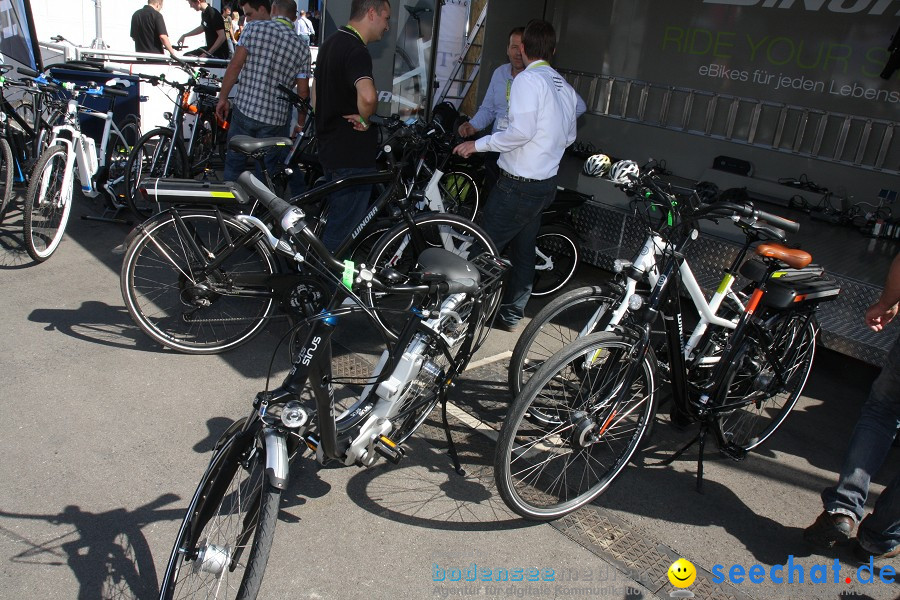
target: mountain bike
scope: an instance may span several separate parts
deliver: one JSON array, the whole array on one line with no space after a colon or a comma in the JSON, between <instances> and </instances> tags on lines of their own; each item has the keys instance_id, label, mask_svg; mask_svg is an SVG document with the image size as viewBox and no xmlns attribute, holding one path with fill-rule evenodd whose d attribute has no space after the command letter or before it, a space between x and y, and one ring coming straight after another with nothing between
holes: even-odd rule
<instances>
[{"instance_id":1,"label":"mountain bike","mask_svg":"<svg viewBox=\"0 0 900 600\"><path fill-rule=\"evenodd\" d=\"M531 376L516 397L503 424L495 457L495 476L501 496L511 509L528 519L545 520L557 518L595 499L615 480L638 449L656 417L660 377L669 380L673 394L671 414L677 425L700 424L698 436L666 461L671 462L694 443L699 443L697 482L701 488L706 435L712 429L721 452L738 461L772 435L791 411L802 391L812 365L818 328L814 314L819 303L837 298L840 288L813 266L810 254L769 241L754 248L755 259L743 262L753 240L784 240L786 230L797 231L798 224L747 205L720 202L703 206L677 199L648 174L626 186L629 192L663 218L632 263L620 264L626 285L602 287L601 300L583 331L599 331L579 337L551 356ZM698 236L697 220L730 218L751 238L729 267L719 288L707 303L683 253ZM684 336L681 293L686 291L701 316L690 336ZM651 326L662 317L666 340L659 353L651 342ZM751 281L743 296L731 291L738 272Z\"/></svg>"},{"instance_id":2,"label":"mountain bike","mask_svg":"<svg viewBox=\"0 0 900 600\"><path fill-rule=\"evenodd\" d=\"M233 182L216 183L181 180L152 179L143 181L138 192L157 202L177 203L138 226L128 238L120 279L122 295L132 319L150 337L164 346L186 353L217 353L240 346L261 331L270 319L289 315L292 295L303 280L304 274L278 260L264 243L263 233L241 221L241 213L252 212L252 200ZM477 247L492 255L498 254L495 245L477 225L456 215L437 213L413 213L401 162L388 170L340 179L312 189L290 201L300 207L313 206L335 191L356 185L383 185L383 189L359 225L341 245L335 254L379 269L389 265L396 280L401 282L416 265L415 258L425 249L438 247L465 257ZM257 160L270 148L290 144L289 138L255 139L236 135L228 146ZM377 245L367 259L367 249L359 249L378 215L386 211L393 216L393 227L384 235L389 242ZM364 295L370 306L387 305L398 298L386 292L377 293L365 290ZM396 338L400 325L384 311L374 314ZM310 226L316 231L322 226L316 217L309 217ZM273 314L279 305L283 310L280 315ZM496 305L500 295L491 300Z\"/></svg>"},{"instance_id":3,"label":"mountain bike","mask_svg":"<svg viewBox=\"0 0 900 600\"><path fill-rule=\"evenodd\" d=\"M498 295L500 281L509 264L483 253L473 263L442 249L425 250L407 282L392 283L393 276L338 259L327 251L311 229L302 210L281 200L248 172L237 180L242 192L259 199L285 234L276 238L262 221L248 214L236 217L245 225L263 233L262 244L308 272L307 290L319 290L293 305L300 340L290 373L278 388L257 393L249 415L233 423L219 440L182 521L162 580L160 599L189 597L256 599L273 542L281 495L290 482L290 464L308 452L319 463L337 461L348 466L372 467L381 457L396 464L405 456L404 445L440 401L450 457L457 472L462 472L446 418L447 390L485 338L491 296ZM379 325L358 293L371 287L395 294L412 294L419 298L394 346L387 346L367 377L355 381L360 391L347 400L345 409L336 406L332 365L333 334L343 320L361 311L377 329ZM385 341L391 337L382 329Z\"/></svg>"},{"instance_id":4,"label":"mountain bike","mask_svg":"<svg viewBox=\"0 0 900 600\"><path fill-rule=\"evenodd\" d=\"M40 157L35 165L26 194L24 210L24 235L26 248L30 256L37 262L43 262L51 256L60 243L69 217L77 172L83 195L93 198L103 194L110 205L117 209L124 207L118 188L125 180L125 166L133 143L139 136L139 126L136 117L127 117L120 125L114 122L115 98L129 95L126 90L114 86L131 83L113 79L102 86L86 86L74 85L70 87L74 95L68 100L63 122L53 128L49 146ZM104 125L99 149L94 139L82 132L79 123L79 115L103 119ZM108 110L103 112L78 103L88 97L105 97L109 102Z\"/></svg>"}]
</instances>

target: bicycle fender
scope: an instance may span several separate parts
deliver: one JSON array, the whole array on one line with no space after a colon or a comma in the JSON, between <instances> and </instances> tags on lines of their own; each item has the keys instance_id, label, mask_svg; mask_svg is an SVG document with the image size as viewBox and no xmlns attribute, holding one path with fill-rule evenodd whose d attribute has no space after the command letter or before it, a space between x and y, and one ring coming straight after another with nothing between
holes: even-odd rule
<instances>
[{"instance_id":1,"label":"bicycle fender","mask_svg":"<svg viewBox=\"0 0 900 600\"><path fill-rule=\"evenodd\" d=\"M278 489L285 489L288 478L288 457L286 440L283 435L273 428L267 427L264 431L264 439L266 450L266 474L269 481L272 486Z\"/></svg>"}]
</instances>

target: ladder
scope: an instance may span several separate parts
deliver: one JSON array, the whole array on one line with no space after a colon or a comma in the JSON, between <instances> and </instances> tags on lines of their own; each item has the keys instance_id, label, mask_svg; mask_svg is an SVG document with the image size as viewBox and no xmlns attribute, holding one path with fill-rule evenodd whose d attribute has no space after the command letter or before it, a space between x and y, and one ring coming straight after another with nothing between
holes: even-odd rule
<instances>
[{"instance_id":1,"label":"ladder","mask_svg":"<svg viewBox=\"0 0 900 600\"><path fill-rule=\"evenodd\" d=\"M480 70L483 43L478 36L484 24L489 4L486 2L477 20L471 30L466 40L465 46L435 105L446 101L452 103L457 110L467 95Z\"/></svg>"}]
</instances>

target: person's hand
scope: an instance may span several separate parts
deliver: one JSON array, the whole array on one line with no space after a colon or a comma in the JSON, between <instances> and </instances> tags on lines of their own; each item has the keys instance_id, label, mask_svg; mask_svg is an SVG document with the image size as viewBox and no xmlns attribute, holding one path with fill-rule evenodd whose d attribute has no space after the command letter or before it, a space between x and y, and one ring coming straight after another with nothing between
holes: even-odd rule
<instances>
[{"instance_id":1,"label":"person's hand","mask_svg":"<svg viewBox=\"0 0 900 600\"><path fill-rule=\"evenodd\" d=\"M185 36L183 34L178 40L177 44L175 45L182 46L184 45Z\"/></svg>"},{"instance_id":2,"label":"person's hand","mask_svg":"<svg viewBox=\"0 0 900 600\"><path fill-rule=\"evenodd\" d=\"M350 115L343 115L343 117L355 130L360 131L367 131L370 127L369 123L358 114L352 114Z\"/></svg>"},{"instance_id":3,"label":"person's hand","mask_svg":"<svg viewBox=\"0 0 900 600\"><path fill-rule=\"evenodd\" d=\"M476 129L472 126L470 122L466 121L459 126L458 131L459 136L465 138L476 134Z\"/></svg>"},{"instance_id":4,"label":"person's hand","mask_svg":"<svg viewBox=\"0 0 900 600\"><path fill-rule=\"evenodd\" d=\"M458 145L454 148L453 153L462 157L463 158L469 158L472 154L477 153L474 141L467 141Z\"/></svg>"},{"instance_id":5,"label":"person's hand","mask_svg":"<svg viewBox=\"0 0 900 600\"><path fill-rule=\"evenodd\" d=\"M227 118L230 108L230 102L228 98L222 98L220 97L216 105L215 112L220 122L224 122L228 120Z\"/></svg>"},{"instance_id":6,"label":"person's hand","mask_svg":"<svg viewBox=\"0 0 900 600\"><path fill-rule=\"evenodd\" d=\"M865 323L871 329L876 332L883 330L893 319L897 315L900 304L895 304L889 307L885 307L879 302L869 307L865 314Z\"/></svg>"}]
</instances>

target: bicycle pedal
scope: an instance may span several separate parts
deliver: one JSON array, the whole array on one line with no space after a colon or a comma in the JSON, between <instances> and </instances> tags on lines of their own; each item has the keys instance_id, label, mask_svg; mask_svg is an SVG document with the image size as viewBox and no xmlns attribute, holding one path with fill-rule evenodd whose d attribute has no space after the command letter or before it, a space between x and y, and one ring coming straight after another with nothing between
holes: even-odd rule
<instances>
[{"instance_id":1,"label":"bicycle pedal","mask_svg":"<svg viewBox=\"0 0 900 600\"><path fill-rule=\"evenodd\" d=\"M383 457L394 464L398 464L405 455L405 452L402 447L398 445L388 438L382 435L376 441L374 445L374 450Z\"/></svg>"},{"instance_id":2,"label":"bicycle pedal","mask_svg":"<svg viewBox=\"0 0 900 600\"><path fill-rule=\"evenodd\" d=\"M720 446L720 451L726 456L736 462L744 461L748 453L747 451L731 443L729 443L721 447Z\"/></svg>"}]
</instances>

